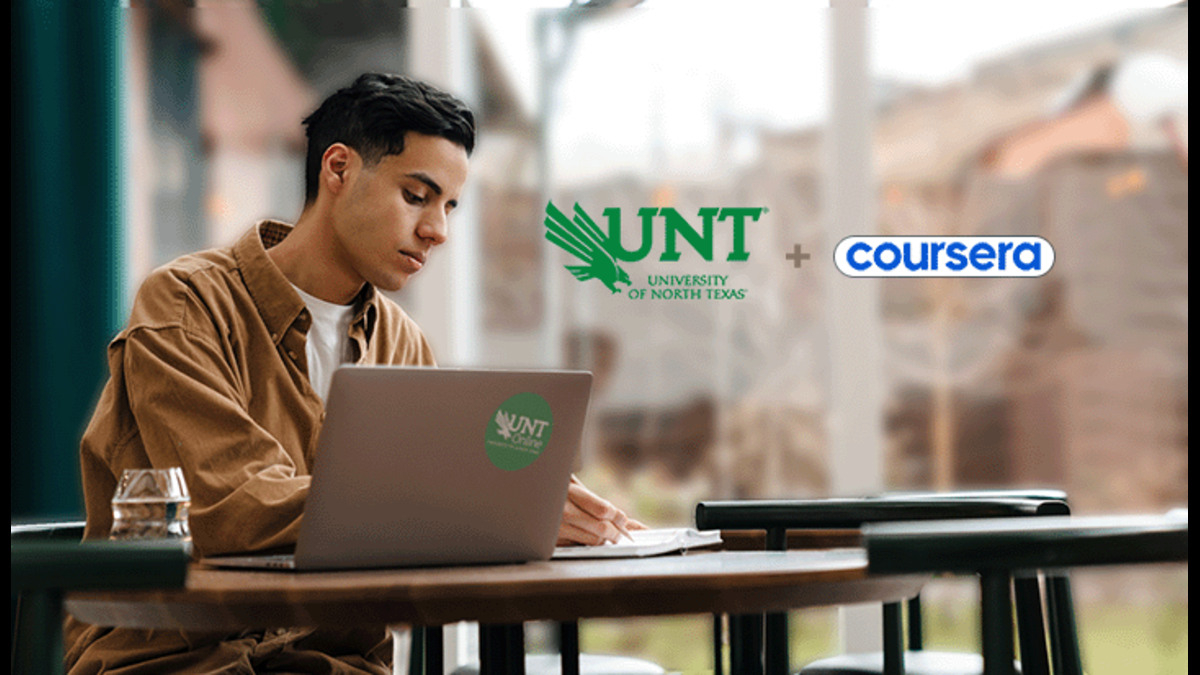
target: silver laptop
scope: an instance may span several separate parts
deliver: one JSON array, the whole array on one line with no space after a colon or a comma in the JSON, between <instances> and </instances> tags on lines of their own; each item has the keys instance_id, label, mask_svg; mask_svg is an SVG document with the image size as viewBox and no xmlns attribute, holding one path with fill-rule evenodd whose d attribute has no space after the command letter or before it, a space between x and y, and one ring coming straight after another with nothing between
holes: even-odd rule
<instances>
[{"instance_id":1,"label":"silver laptop","mask_svg":"<svg viewBox=\"0 0 1200 675\"><path fill-rule=\"evenodd\" d=\"M590 394L590 372L471 370L345 365L335 372L320 434L310 490L294 556L226 556L206 558L203 562L220 566L310 570L523 562L551 557L572 470L578 453Z\"/></svg>"}]
</instances>

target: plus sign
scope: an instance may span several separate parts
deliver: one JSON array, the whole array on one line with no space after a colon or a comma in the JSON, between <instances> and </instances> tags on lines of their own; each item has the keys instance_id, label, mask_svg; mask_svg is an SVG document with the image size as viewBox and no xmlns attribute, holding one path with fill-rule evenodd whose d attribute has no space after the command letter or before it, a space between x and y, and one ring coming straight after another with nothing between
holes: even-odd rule
<instances>
[{"instance_id":1,"label":"plus sign","mask_svg":"<svg viewBox=\"0 0 1200 675\"><path fill-rule=\"evenodd\" d=\"M793 261L793 267L799 269L802 265L804 260L808 260L812 257L810 254L802 252L802 247L799 243L794 246L793 252L786 254L786 259Z\"/></svg>"}]
</instances>

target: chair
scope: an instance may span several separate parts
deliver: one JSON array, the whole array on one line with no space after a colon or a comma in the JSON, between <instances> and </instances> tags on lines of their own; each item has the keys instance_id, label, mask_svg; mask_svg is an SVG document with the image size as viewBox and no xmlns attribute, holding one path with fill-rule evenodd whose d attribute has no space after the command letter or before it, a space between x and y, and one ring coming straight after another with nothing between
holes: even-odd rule
<instances>
[{"instance_id":1,"label":"chair","mask_svg":"<svg viewBox=\"0 0 1200 675\"><path fill-rule=\"evenodd\" d=\"M190 557L183 543L177 541L81 542L83 522L11 525L10 592L16 596L16 607L12 609L11 652L10 662L11 672L61 672L63 664L63 598L66 591L183 587Z\"/></svg>"},{"instance_id":2,"label":"chair","mask_svg":"<svg viewBox=\"0 0 1200 675\"><path fill-rule=\"evenodd\" d=\"M984 671L987 675L1007 675L1015 672L1013 666L1012 603L1009 584L1028 573L1046 569L1099 565L1115 565L1188 561L1188 524L1186 511L1160 516L1025 518L1001 521L976 520L915 523L882 523L863 526L863 536L870 572L884 573L943 572L979 575L981 588L981 619ZM1021 640L1022 653L1039 649L1044 657L1044 635L1041 640ZM1055 674L1082 675L1082 665L1078 660L1064 669L1055 668ZM1036 670L1027 666L1024 673L1049 672L1041 663Z\"/></svg>"},{"instance_id":3,"label":"chair","mask_svg":"<svg viewBox=\"0 0 1200 675\"><path fill-rule=\"evenodd\" d=\"M656 664L632 657L585 654L579 653L578 622L557 622L559 654L539 654L525 655L524 650L524 632L522 624L484 625L479 626L480 644L480 664L461 666L453 671L454 675L477 675L498 670L502 672L523 672L534 675L657 675L666 672ZM443 673L441 627L413 627L412 646L408 673Z\"/></svg>"},{"instance_id":4,"label":"chair","mask_svg":"<svg viewBox=\"0 0 1200 675\"><path fill-rule=\"evenodd\" d=\"M938 493L897 493L874 497L813 500L761 500L699 503L695 514L698 529L765 530L767 549L784 550L788 530L857 529L871 522L972 518L1004 518L1069 514L1065 493L1057 490L997 490ZM884 607L884 649L882 654L844 655L812 663L802 671L808 675L849 675L857 673L979 673L983 663L978 655L922 651L919 599L909 601L909 651L905 653L901 603L890 603ZM788 673L790 666L787 644L787 614L780 613L765 616L730 617L731 671L739 673ZM714 622L714 660L718 674L723 671L720 650L720 616ZM1025 602L1029 603L1028 588L1023 588ZM1059 613L1074 616L1068 608Z\"/></svg>"}]
</instances>

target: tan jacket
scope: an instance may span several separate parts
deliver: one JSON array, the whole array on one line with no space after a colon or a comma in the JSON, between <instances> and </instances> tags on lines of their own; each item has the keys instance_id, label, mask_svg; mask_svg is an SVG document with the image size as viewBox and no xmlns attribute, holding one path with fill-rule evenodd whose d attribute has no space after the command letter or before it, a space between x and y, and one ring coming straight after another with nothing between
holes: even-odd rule
<instances>
[{"instance_id":1,"label":"tan jacket","mask_svg":"<svg viewBox=\"0 0 1200 675\"><path fill-rule=\"evenodd\" d=\"M288 235L290 226L265 220L230 247L185 256L153 272L140 288L127 326L108 347L110 377L81 443L81 465L87 521L85 539L106 538L111 526L110 501L120 474L127 468L182 466L191 496L190 523L196 555L251 551L294 545L309 486L325 406L307 379L305 340L311 321L307 308L265 251ZM296 653L297 644L310 643L321 647L320 654L339 651L313 631L250 631L234 637L107 629L88 626L68 621L67 662L73 674L167 656L150 670L200 670L198 649L217 660L203 662L222 668L230 657L253 664L256 652ZM433 366L431 349L417 326L397 305L366 285L357 298L350 334L355 363ZM384 653L381 628L365 640L347 635L352 650ZM274 662L273 669L299 669L298 662Z\"/></svg>"}]
</instances>

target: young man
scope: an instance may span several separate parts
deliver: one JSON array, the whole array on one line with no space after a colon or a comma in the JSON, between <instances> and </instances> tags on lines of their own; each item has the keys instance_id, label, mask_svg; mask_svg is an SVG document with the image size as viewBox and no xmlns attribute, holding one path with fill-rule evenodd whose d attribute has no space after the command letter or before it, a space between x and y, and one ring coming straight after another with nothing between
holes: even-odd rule
<instances>
[{"instance_id":1,"label":"young man","mask_svg":"<svg viewBox=\"0 0 1200 675\"><path fill-rule=\"evenodd\" d=\"M434 365L431 349L414 321L377 290L397 291L429 262L431 252L448 238L448 221L465 183L475 138L474 115L461 101L426 84L399 76L368 74L331 96L307 119L306 204L294 227L271 221L260 222L231 247L187 255L153 272L139 290L128 325L109 346L110 378L80 445L88 538L106 538L111 526L110 498L125 468L182 466L192 498L190 522L197 555L263 550L294 544L310 482L310 470L332 371L341 363ZM386 672L391 647L384 630L270 629L220 635L88 627L69 619L66 660L71 672ZM622 527L638 524L573 479L559 532L559 543L615 541Z\"/></svg>"}]
</instances>

